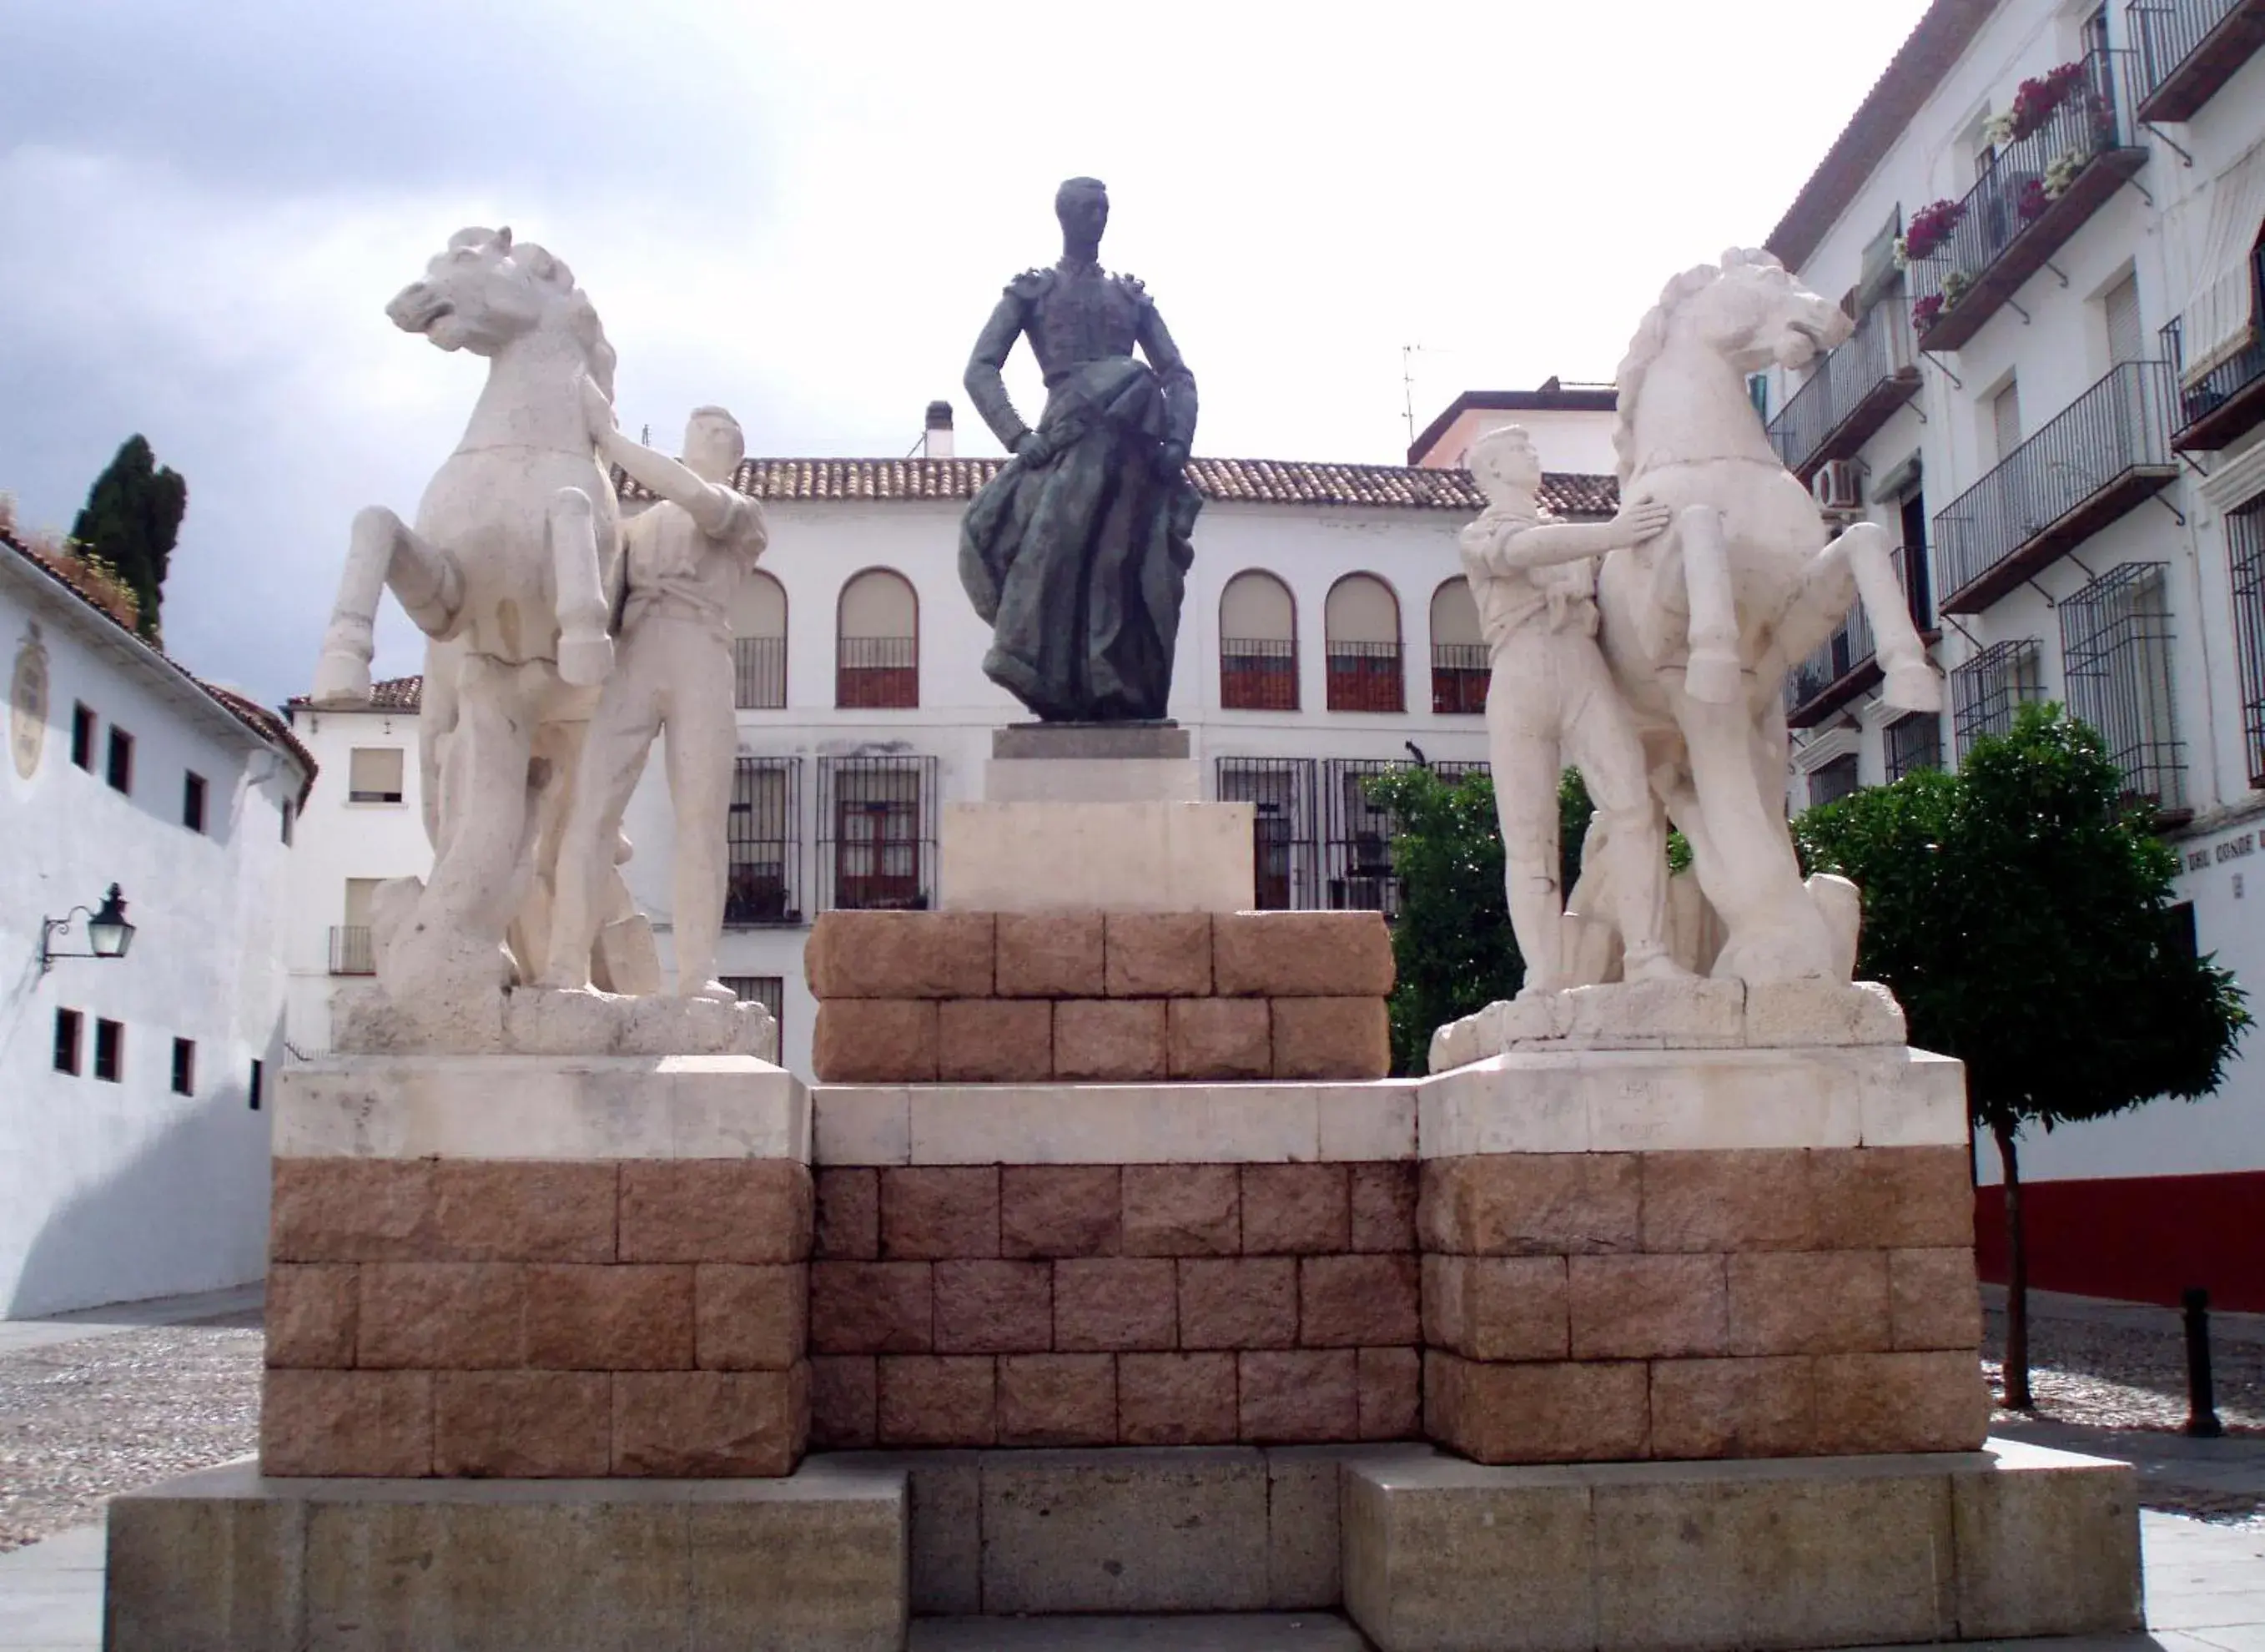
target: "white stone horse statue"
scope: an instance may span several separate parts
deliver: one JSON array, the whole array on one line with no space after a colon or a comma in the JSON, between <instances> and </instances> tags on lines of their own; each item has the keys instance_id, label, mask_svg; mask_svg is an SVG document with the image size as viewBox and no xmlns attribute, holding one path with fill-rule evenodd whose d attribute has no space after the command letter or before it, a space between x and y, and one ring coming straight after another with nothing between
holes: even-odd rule
<instances>
[{"instance_id":1,"label":"white stone horse statue","mask_svg":"<svg viewBox=\"0 0 2265 1652\"><path fill-rule=\"evenodd\" d=\"M318 708L368 703L375 611L388 588L430 639L419 750L435 866L411 906L377 912L379 980L395 998L437 1005L467 993L492 993L515 974L504 940L516 923L521 980L542 961L545 901L538 898L585 726L613 655L605 595L620 542L617 495L597 456L582 391L589 380L610 399L615 358L594 308L563 262L504 229L465 229L386 308L390 320L441 347L488 357L489 377L460 444L426 486L413 528L381 506L357 514L340 592L323 645L312 698Z\"/></svg>"},{"instance_id":2,"label":"white stone horse statue","mask_svg":"<svg viewBox=\"0 0 2265 1652\"><path fill-rule=\"evenodd\" d=\"M1710 973L1752 981L1850 976L1854 926L1845 883L1828 895L1803 886L1784 811L1788 748L1782 695L1787 671L1827 638L1860 595L1872 625L1889 704L1916 710L1940 710L1942 693L1893 569L1887 528L1859 522L1832 537L1816 503L1773 449L1749 393L1747 377L1775 363L1796 368L1849 337L1854 325L1836 304L1804 290L1768 252L1734 250L1671 280L1620 363L1615 445L1623 499L1664 501L1677 513L1668 534L1606 556L1598 577L1601 643L1644 744L1656 795L1692 845L1695 877L1723 933Z\"/></svg>"}]
</instances>

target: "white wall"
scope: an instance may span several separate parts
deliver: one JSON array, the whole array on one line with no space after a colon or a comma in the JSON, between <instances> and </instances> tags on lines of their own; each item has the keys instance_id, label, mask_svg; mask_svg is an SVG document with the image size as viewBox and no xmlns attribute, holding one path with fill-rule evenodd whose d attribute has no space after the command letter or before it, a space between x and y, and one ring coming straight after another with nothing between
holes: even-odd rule
<instances>
[{"instance_id":1,"label":"white wall","mask_svg":"<svg viewBox=\"0 0 2265 1652\"><path fill-rule=\"evenodd\" d=\"M234 1284L262 1273L267 1229L267 1114L247 1106L252 1061L265 1062L271 1086L282 1053L285 860L280 809L299 789L298 772L205 695L0 546L0 647L11 669L30 620L37 619L50 665L49 709L38 764L27 779L0 759L0 1315L11 1317ZM113 881L120 885L136 932L124 959L61 958L43 978L38 966L42 919L98 903ZM81 1076L51 1070L57 1006L84 1013ZM135 736L133 792L124 797L106 785L101 764L113 724ZM96 1018L124 1023L123 1079L113 1084L92 1076ZM71 717L76 702L98 715L94 773L70 763ZM192 768L208 780L206 833L182 826L183 774ZM195 1041L195 1094L171 1092L172 1039ZM86 950L83 919L59 945Z\"/></svg>"}]
</instances>

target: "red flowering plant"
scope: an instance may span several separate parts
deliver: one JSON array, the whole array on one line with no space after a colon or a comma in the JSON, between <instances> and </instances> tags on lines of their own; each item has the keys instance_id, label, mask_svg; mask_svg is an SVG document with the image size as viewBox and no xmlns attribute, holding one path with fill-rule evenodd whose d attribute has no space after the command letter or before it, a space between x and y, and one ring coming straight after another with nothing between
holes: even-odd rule
<instances>
[{"instance_id":1,"label":"red flowering plant","mask_svg":"<svg viewBox=\"0 0 2265 1652\"><path fill-rule=\"evenodd\" d=\"M2022 178L2018 187L2015 204L2019 218L2025 224L2041 215L2054 197L2049 193L2043 177L2032 176Z\"/></svg>"},{"instance_id":2,"label":"red flowering plant","mask_svg":"<svg viewBox=\"0 0 2265 1652\"><path fill-rule=\"evenodd\" d=\"M1919 299L1912 306L1912 317L1915 331L1922 335L1934 324L1943 309L1945 301L1942 295L1939 293L1927 295Z\"/></svg>"},{"instance_id":3,"label":"red flowering plant","mask_svg":"<svg viewBox=\"0 0 2265 1652\"><path fill-rule=\"evenodd\" d=\"M1941 248L1963 218L1966 209L1963 200L1939 200L1914 211L1899 247L1902 258L1907 264L1926 260Z\"/></svg>"},{"instance_id":4,"label":"red flowering plant","mask_svg":"<svg viewBox=\"0 0 2265 1652\"><path fill-rule=\"evenodd\" d=\"M2086 69L2082 61L2066 62L2041 76L2026 79L2020 84L2011 103L2011 141L2019 142L2037 133L2084 79Z\"/></svg>"}]
</instances>

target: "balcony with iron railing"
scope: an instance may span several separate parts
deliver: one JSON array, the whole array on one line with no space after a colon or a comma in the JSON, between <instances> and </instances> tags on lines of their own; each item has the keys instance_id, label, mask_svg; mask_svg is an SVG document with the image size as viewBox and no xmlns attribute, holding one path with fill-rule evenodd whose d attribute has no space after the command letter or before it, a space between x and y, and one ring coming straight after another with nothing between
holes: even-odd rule
<instances>
[{"instance_id":1,"label":"balcony with iron railing","mask_svg":"<svg viewBox=\"0 0 2265 1652\"><path fill-rule=\"evenodd\" d=\"M785 637L740 637L732 642L736 709L781 709L786 705L786 640Z\"/></svg>"},{"instance_id":2,"label":"balcony with iron railing","mask_svg":"<svg viewBox=\"0 0 2265 1652\"><path fill-rule=\"evenodd\" d=\"M911 709L919 706L918 647L916 637L841 637L837 641L836 707L841 709Z\"/></svg>"},{"instance_id":3,"label":"balcony with iron railing","mask_svg":"<svg viewBox=\"0 0 2265 1652\"><path fill-rule=\"evenodd\" d=\"M2188 121L2265 42L2265 0L2137 0L2126 8L2127 35L2131 44L2130 85L2137 118L2143 122Z\"/></svg>"},{"instance_id":4,"label":"balcony with iron railing","mask_svg":"<svg viewBox=\"0 0 2265 1652\"><path fill-rule=\"evenodd\" d=\"M1828 461L1852 456L1919 387L1920 378L1907 302L1899 287L1872 306L1856 325L1854 335L1819 362L1807 382L1769 425L1769 436L1785 464L1806 483Z\"/></svg>"},{"instance_id":5,"label":"balcony with iron railing","mask_svg":"<svg viewBox=\"0 0 2265 1652\"><path fill-rule=\"evenodd\" d=\"M2171 446L2176 452L2218 452L2265 421L2265 331L2258 328L2259 295L2265 295L2265 248L2251 254L2252 319L2246 346L2223 358L2191 384L2184 383L2183 318L2167 324L2159 334L2174 378L2180 382Z\"/></svg>"},{"instance_id":6,"label":"balcony with iron railing","mask_svg":"<svg viewBox=\"0 0 2265 1652\"><path fill-rule=\"evenodd\" d=\"M2169 444L2170 370L2163 361L2120 363L1935 517L1933 529L1945 614L1977 614L2165 487L2178 471Z\"/></svg>"},{"instance_id":7,"label":"balcony with iron railing","mask_svg":"<svg viewBox=\"0 0 2265 1652\"><path fill-rule=\"evenodd\" d=\"M1222 710L1296 711L1299 708L1298 660L1294 639L1223 637L1220 642L1220 702Z\"/></svg>"},{"instance_id":8,"label":"balcony with iron railing","mask_svg":"<svg viewBox=\"0 0 2265 1652\"><path fill-rule=\"evenodd\" d=\"M1955 223L1936 248L1908 266L1918 346L1927 351L1955 350L1968 341L2146 161L2147 149L2128 144L2117 111L2109 54L2097 49L2082 60L2080 74L2036 130L2000 149L1962 201Z\"/></svg>"},{"instance_id":9,"label":"balcony with iron railing","mask_svg":"<svg viewBox=\"0 0 2265 1652\"><path fill-rule=\"evenodd\" d=\"M335 976L368 976L375 974L374 948L371 929L366 926L334 926L330 930L329 973Z\"/></svg>"},{"instance_id":10,"label":"balcony with iron railing","mask_svg":"<svg viewBox=\"0 0 2265 1652\"><path fill-rule=\"evenodd\" d=\"M1491 676L1489 649L1483 644L1454 644L1435 643L1432 646L1431 685L1432 711L1438 715L1483 715Z\"/></svg>"},{"instance_id":11,"label":"balcony with iron railing","mask_svg":"<svg viewBox=\"0 0 2265 1652\"><path fill-rule=\"evenodd\" d=\"M1854 605L1840 627L1795 668L1788 680L1785 696L1788 725L1798 728L1814 726L1879 681L1883 673L1878 662L1872 618L1860 601ZM1933 636L1934 622L1927 593L1924 547L1897 547L1891 553L1891 562L1913 622L1924 634Z\"/></svg>"},{"instance_id":12,"label":"balcony with iron railing","mask_svg":"<svg viewBox=\"0 0 2265 1652\"><path fill-rule=\"evenodd\" d=\"M1327 708L1333 712L1402 712L1405 707L1401 645L1395 642L1359 642L1329 639L1326 655Z\"/></svg>"}]
</instances>

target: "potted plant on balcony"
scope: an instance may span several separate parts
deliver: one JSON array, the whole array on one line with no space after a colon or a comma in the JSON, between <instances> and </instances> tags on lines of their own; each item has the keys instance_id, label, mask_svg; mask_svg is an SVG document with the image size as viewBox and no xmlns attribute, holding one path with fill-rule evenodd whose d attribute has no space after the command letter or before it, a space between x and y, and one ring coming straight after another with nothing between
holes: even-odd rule
<instances>
[{"instance_id":1,"label":"potted plant on balcony","mask_svg":"<svg viewBox=\"0 0 2265 1652\"><path fill-rule=\"evenodd\" d=\"M1898 268L1931 258L1949 237L1966 213L1965 202L1948 199L1934 201L1914 212L1904 234L1895 244L1895 257Z\"/></svg>"},{"instance_id":2,"label":"potted plant on balcony","mask_svg":"<svg viewBox=\"0 0 2265 1652\"><path fill-rule=\"evenodd\" d=\"M2080 149L2072 148L2057 157L2048 166L2041 182L2042 193L2049 200L2057 200L2065 193L2083 170L2088 158Z\"/></svg>"},{"instance_id":3,"label":"potted plant on balcony","mask_svg":"<svg viewBox=\"0 0 2265 1652\"><path fill-rule=\"evenodd\" d=\"M1945 306L1943 295L1937 293L1924 295L1914 302L1912 312L1912 318L1914 330L1922 338L1937 320Z\"/></svg>"},{"instance_id":4,"label":"potted plant on balcony","mask_svg":"<svg viewBox=\"0 0 2265 1652\"><path fill-rule=\"evenodd\" d=\"M2031 176L2022 178L2017 189L2015 198L2016 209L2019 219L2025 225L2042 215L2051 201L2058 198L2057 193L2049 189L2045 178Z\"/></svg>"},{"instance_id":5,"label":"potted plant on balcony","mask_svg":"<svg viewBox=\"0 0 2265 1652\"><path fill-rule=\"evenodd\" d=\"M2040 76L2025 79L2017 89L2008 115L2010 142L2019 142L2042 130L2056 111L2085 80L2086 66L2081 60L2063 63Z\"/></svg>"}]
</instances>

